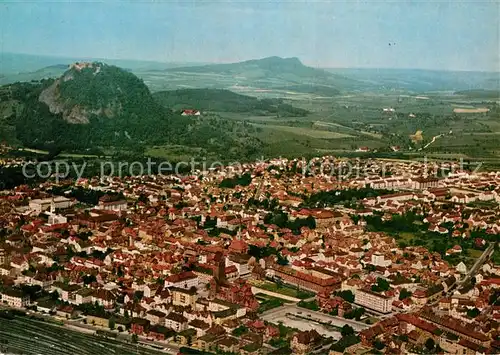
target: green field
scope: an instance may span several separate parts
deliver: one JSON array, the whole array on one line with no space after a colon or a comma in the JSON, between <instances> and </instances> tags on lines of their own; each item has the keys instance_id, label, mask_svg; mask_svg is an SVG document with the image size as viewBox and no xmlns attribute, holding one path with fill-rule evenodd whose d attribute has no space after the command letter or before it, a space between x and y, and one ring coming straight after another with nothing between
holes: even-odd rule
<instances>
[{"instance_id":1,"label":"green field","mask_svg":"<svg viewBox=\"0 0 500 355\"><path fill-rule=\"evenodd\" d=\"M334 132L303 127L284 126L278 125L264 125L256 124L254 125L263 129L273 130L283 132L286 134L291 134L313 138L318 139L330 139L347 138L352 136L350 135Z\"/></svg>"},{"instance_id":2,"label":"green field","mask_svg":"<svg viewBox=\"0 0 500 355\"><path fill-rule=\"evenodd\" d=\"M308 115L293 117L280 117L276 115L257 115L252 112L213 112L212 114L228 121L246 125L246 130L253 130L250 135L261 142L257 147L258 155L266 158L278 156L292 157L311 156L328 154L339 155L348 155L353 153L360 147L369 147L371 156L406 158L413 160L427 158L435 161L464 159L483 163L484 168L496 168L500 163L500 147L497 142L500 135L500 109L492 103L485 103L480 100L467 100L467 106L487 106L491 108L489 113L453 115L453 107L457 104L455 96L434 94L426 100L395 94L358 93L328 98L309 95L284 100L283 102L308 111ZM193 157L203 157L214 160L220 158L200 143L198 147L195 143L189 146L166 144L146 147L144 154L151 157L178 161L188 161ZM409 136L420 130L424 133L422 142L413 143ZM80 158L91 158L91 154L73 154L64 151L62 156ZM395 113L382 112L383 107L395 107ZM400 150L397 154L392 152L391 146L399 146ZM233 137L239 136L237 127L232 133ZM267 94L259 92L259 98Z\"/></svg>"},{"instance_id":3,"label":"green field","mask_svg":"<svg viewBox=\"0 0 500 355\"><path fill-rule=\"evenodd\" d=\"M177 145L166 145L162 146L156 146L150 147L145 151L145 155L157 158L168 159L175 161L189 161L193 157L197 157L206 156L206 151L201 148L196 148Z\"/></svg>"},{"instance_id":4,"label":"green field","mask_svg":"<svg viewBox=\"0 0 500 355\"><path fill-rule=\"evenodd\" d=\"M464 99L448 93L434 93L426 95L413 95L370 93L355 93L333 97L322 97L311 95L307 98L295 97L287 101L294 106L310 112L304 117L283 117L246 115L242 113L220 113L225 118L251 123L258 128L257 136L268 145L262 149L265 155L303 156L309 154L350 154L360 147L365 146L374 151L385 154L392 154L391 146L400 146L398 155L413 159L455 160L464 159L479 161L489 164L495 164L500 156L500 148L497 142L500 131L500 110L494 102L486 102L482 99ZM490 108L489 113L469 114L454 114L453 109L457 106L486 107ZM423 140L416 144L411 141L410 136L419 130L423 131ZM382 110L388 107L394 108L396 112L388 113Z\"/></svg>"},{"instance_id":5,"label":"green field","mask_svg":"<svg viewBox=\"0 0 500 355\"><path fill-rule=\"evenodd\" d=\"M281 284L277 284L269 281L265 281L263 282L255 282L255 286L269 291L278 293L284 295L301 299L306 299L314 296L314 293L304 290L300 290L296 288L289 286Z\"/></svg>"}]
</instances>

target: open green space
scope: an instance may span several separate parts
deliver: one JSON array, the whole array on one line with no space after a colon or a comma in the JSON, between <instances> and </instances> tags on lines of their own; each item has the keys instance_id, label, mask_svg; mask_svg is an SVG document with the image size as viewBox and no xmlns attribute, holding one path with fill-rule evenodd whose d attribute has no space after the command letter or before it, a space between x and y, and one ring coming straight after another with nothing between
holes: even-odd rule
<instances>
[{"instance_id":1,"label":"open green space","mask_svg":"<svg viewBox=\"0 0 500 355\"><path fill-rule=\"evenodd\" d=\"M301 290L288 285L272 283L274 282L265 281L261 282L255 284L255 286L263 289L281 294L288 296L297 298L302 299L306 299L312 297L314 297L314 293L306 290Z\"/></svg>"}]
</instances>

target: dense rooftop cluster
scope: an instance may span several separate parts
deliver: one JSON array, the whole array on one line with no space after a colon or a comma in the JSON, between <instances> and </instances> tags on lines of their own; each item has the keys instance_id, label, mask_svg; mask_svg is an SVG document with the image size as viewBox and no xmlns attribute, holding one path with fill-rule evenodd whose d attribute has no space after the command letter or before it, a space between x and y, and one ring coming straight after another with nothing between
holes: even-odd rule
<instances>
[{"instance_id":1,"label":"dense rooftop cluster","mask_svg":"<svg viewBox=\"0 0 500 355\"><path fill-rule=\"evenodd\" d=\"M500 172L475 173L458 169L452 162L436 166L420 163L382 162L375 160L346 160L324 157L311 160L308 172L301 160L276 159L243 166L243 172L229 167L183 176L151 176L96 178L56 182L49 180L37 186L22 185L0 195L0 289L2 301L12 307L32 309L65 319L81 314L88 325L185 346L204 351L256 354L290 352L302 354L354 352L360 350L398 353L423 350L468 353L498 353L500 320L498 243L500 232ZM345 170L349 166L355 166L350 175L331 173Z\"/></svg>"}]
</instances>

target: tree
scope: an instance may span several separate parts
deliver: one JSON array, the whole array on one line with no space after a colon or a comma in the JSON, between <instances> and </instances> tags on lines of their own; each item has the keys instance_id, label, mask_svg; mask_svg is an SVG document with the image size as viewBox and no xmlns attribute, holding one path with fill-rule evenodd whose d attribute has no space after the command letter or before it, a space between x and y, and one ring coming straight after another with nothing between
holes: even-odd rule
<instances>
[{"instance_id":1,"label":"tree","mask_svg":"<svg viewBox=\"0 0 500 355\"><path fill-rule=\"evenodd\" d=\"M373 345L376 349L381 350L385 347L385 344L379 340L375 340L373 343Z\"/></svg>"},{"instance_id":2,"label":"tree","mask_svg":"<svg viewBox=\"0 0 500 355\"><path fill-rule=\"evenodd\" d=\"M365 264L367 265L363 268L369 272L373 272L376 271L376 266L372 264Z\"/></svg>"},{"instance_id":3,"label":"tree","mask_svg":"<svg viewBox=\"0 0 500 355\"><path fill-rule=\"evenodd\" d=\"M336 307L330 312L328 313L333 316L338 316L338 307Z\"/></svg>"},{"instance_id":4,"label":"tree","mask_svg":"<svg viewBox=\"0 0 500 355\"><path fill-rule=\"evenodd\" d=\"M319 307L316 300L313 300L309 302L307 302L303 300L301 300L297 305L300 307L308 309L315 311L319 311Z\"/></svg>"},{"instance_id":5,"label":"tree","mask_svg":"<svg viewBox=\"0 0 500 355\"><path fill-rule=\"evenodd\" d=\"M467 316L471 318L475 318L476 317L481 313L479 309L477 308L472 308L474 309L469 309L467 312Z\"/></svg>"},{"instance_id":6,"label":"tree","mask_svg":"<svg viewBox=\"0 0 500 355\"><path fill-rule=\"evenodd\" d=\"M279 212L271 212L267 214L264 218L264 223L267 224L272 224L276 225L281 228L283 228L287 226L288 220L288 216L285 212L281 211L277 211Z\"/></svg>"},{"instance_id":7,"label":"tree","mask_svg":"<svg viewBox=\"0 0 500 355\"><path fill-rule=\"evenodd\" d=\"M59 296L59 293L56 291L52 291L54 292L50 293L50 298L54 301L58 300Z\"/></svg>"},{"instance_id":8,"label":"tree","mask_svg":"<svg viewBox=\"0 0 500 355\"><path fill-rule=\"evenodd\" d=\"M352 291L348 290L344 290L346 291L341 291L338 295L346 301L352 303L354 302L355 298L355 296Z\"/></svg>"},{"instance_id":9,"label":"tree","mask_svg":"<svg viewBox=\"0 0 500 355\"><path fill-rule=\"evenodd\" d=\"M134 333L132 336L132 343L138 343L138 335Z\"/></svg>"},{"instance_id":10,"label":"tree","mask_svg":"<svg viewBox=\"0 0 500 355\"><path fill-rule=\"evenodd\" d=\"M316 221L314 217L313 216L309 216L306 218L305 225L311 229L315 229L316 227Z\"/></svg>"},{"instance_id":11,"label":"tree","mask_svg":"<svg viewBox=\"0 0 500 355\"><path fill-rule=\"evenodd\" d=\"M500 290L497 290L493 292L489 298L489 300L488 304L491 305L500 305Z\"/></svg>"},{"instance_id":12,"label":"tree","mask_svg":"<svg viewBox=\"0 0 500 355\"><path fill-rule=\"evenodd\" d=\"M145 204L149 203L149 199L148 198L145 194L141 193L138 198L138 202L141 202Z\"/></svg>"},{"instance_id":13,"label":"tree","mask_svg":"<svg viewBox=\"0 0 500 355\"><path fill-rule=\"evenodd\" d=\"M285 326L284 326L282 321L279 321L278 324L278 328L280 335L282 338L286 336L288 332L288 328Z\"/></svg>"},{"instance_id":14,"label":"tree","mask_svg":"<svg viewBox=\"0 0 500 355\"><path fill-rule=\"evenodd\" d=\"M412 293L407 290L404 288L400 291L399 300L403 300L407 298L411 297Z\"/></svg>"},{"instance_id":15,"label":"tree","mask_svg":"<svg viewBox=\"0 0 500 355\"><path fill-rule=\"evenodd\" d=\"M284 266L289 264L289 262L287 258L288 257L282 256L279 252L277 255L277 263L280 265Z\"/></svg>"},{"instance_id":16,"label":"tree","mask_svg":"<svg viewBox=\"0 0 500 355\"><path fill-rule=\"evenodd\" d=\"M353 318L359 321L365 312L365 308L361 307L351 310L351 311L344 314L344 318L349 319L353 319Z\"/></svg>"},{"instance_id":17,"label":"tree","mask_svg":"<svg viewBox=\"0 0 500 355\"><path fill-rule=\"evenodd\" d=\"M390 287L390 285L388 281L379 277L378 279L377 277L377 283L373 285L372 284L371 290L375 292L387 291Z\"/></svg>"},{"instance_id":18,"label":"tree","mask_svg":"<svg viewBox=\"0 0 500 355\"><path fill-rule=\"evenodd\" d=\"M232 332L233 335L237 337L238 337L247 332L248 330L248 328L246 326L242 325L237 328L235 328Z\"/></svg>"},{"instance_id":19,"label":"tree","mask_svg":"<svg viewBox=\"0 0 500 355\"><path fill-rule=\"evenodd\" d=\"M110 330L114 330L116 325L115 319L112 317L111 317L108 322L108 325Z\"/></svg>"},{"instance_id":20,"label":"tree","mask_svg":"<svg viewBox=\"0 0 500 355\"><path fill-rule=\"evenodd\" d=\"M144 294L144 292L142 291L135 291L134 294L134 301L138 302L139 301L143 298Z\"/></svg>"},{"instance_id":21,"label":"tree","mask_svg":"<svg viewBox=\"0 0 500 355\"><path fill-rule=\"evenodd\" d=\"M427 348L429 351L433 350L435 346L435 342L432 338L428 338L425 343L426 350Z\"/></svg>"},{"instance_id":22,"label":"tree","mask_svg":"<svg viewBox=\"0 0 500 355\"><path fill-rule=\"evenodd\" d=\"M354 329L350 326L346 324L342 327L341 332L342 337L351 336L349 335L354 335Z\"/></svg>"},{"instance_id":23,"label":"tree","mask_svg":"<svg viewBox=\"0 0 500 355\"><path fill-rule=\"evenodd\" d=\"M96 276L94 275L85 275L82 277L84 284L88 285L86 284L92 284L90 283L96 282Z\"/></svg>"}]
</instances>

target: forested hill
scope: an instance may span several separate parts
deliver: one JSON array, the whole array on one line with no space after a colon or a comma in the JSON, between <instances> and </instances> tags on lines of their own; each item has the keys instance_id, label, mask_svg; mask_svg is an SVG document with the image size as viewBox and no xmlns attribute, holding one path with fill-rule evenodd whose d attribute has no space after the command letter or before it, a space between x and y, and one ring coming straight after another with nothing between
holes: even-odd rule
<instances>
[{"instance_id":1,"label":"forested hill","mask_svg":"<svg viewBox=\"0 0 500 355\"><path fill-rule=\"evenodd\" d=\"M235 156L256 150L260 145L259 141L250 137L245 140L237 138L233 133L233 129L243 132L242 138L251 127L234 127L237 123L230 124L217 118L194 120L184 117L161 105L154 99L146 85L133 74L117 67L99 63L82 63L73 66L57 79L49 79L31 83L18 83L0 87L0 139L34 148L48 149L55 147L65 150L86 151L90 149L110 147L127 147L132 148L156 145L172 144L199 147L211 152L228 152L227 147L233 147Z\"/></svg>"},{"instance_id":2,"label":"forested hill","mask_svg":"<svg viewBox=\"0 0 500 355\"><path fill-rule=\"evenodd\" d=\"M323 70L309 67L302 64L300 60L296 57L290 58L283 58L275 56L258 59L253 59L234 63L212 64L197 66L174 68L166 69L169 71L177 71L196 72L203 73L207 72L228 73L239 73L243 71L256 71L258 70L269 75L293 75L304 78L321 77L326 73Z\"/></svg>"},{"instance_id":3,"label":"forested hill","mask_svg":"<svg viewBox=\"0 0 500 355\"><path fill-rule=\"evenodd\" d=\"M228 90L220 89L180 89L182 90L165 91L154 93L153 96L161 105L177 110L192 108L205 111L218 112L243 112L258 115L277 115L281 117L295 117L304 116L308 114L307 110L294 107L292 105L284 103L282 99L259 99L252 97L238 94Z\"/></svg>"},{"instance_id":4,"label":"forested hill","mask_svg":"<svg viewBox=\"0 0 500 355\"><path fill-rule=\"evenodd\" d=\"M143 82L132 74L119 68L101 63L85 63L68 69L60 78L44 80L34 83L19 83L3 87L0 105L3 109L4 124L10 125L14 129L16 138L24 145L42 147L47 144L54 144L65 147L86 148L98 145L119 145L146 140L153 142L159 142L169 138L182 128L181 120L176 119L171 111L166 110L153 99L148 89Z\"/></svg>"}]
</instances>

